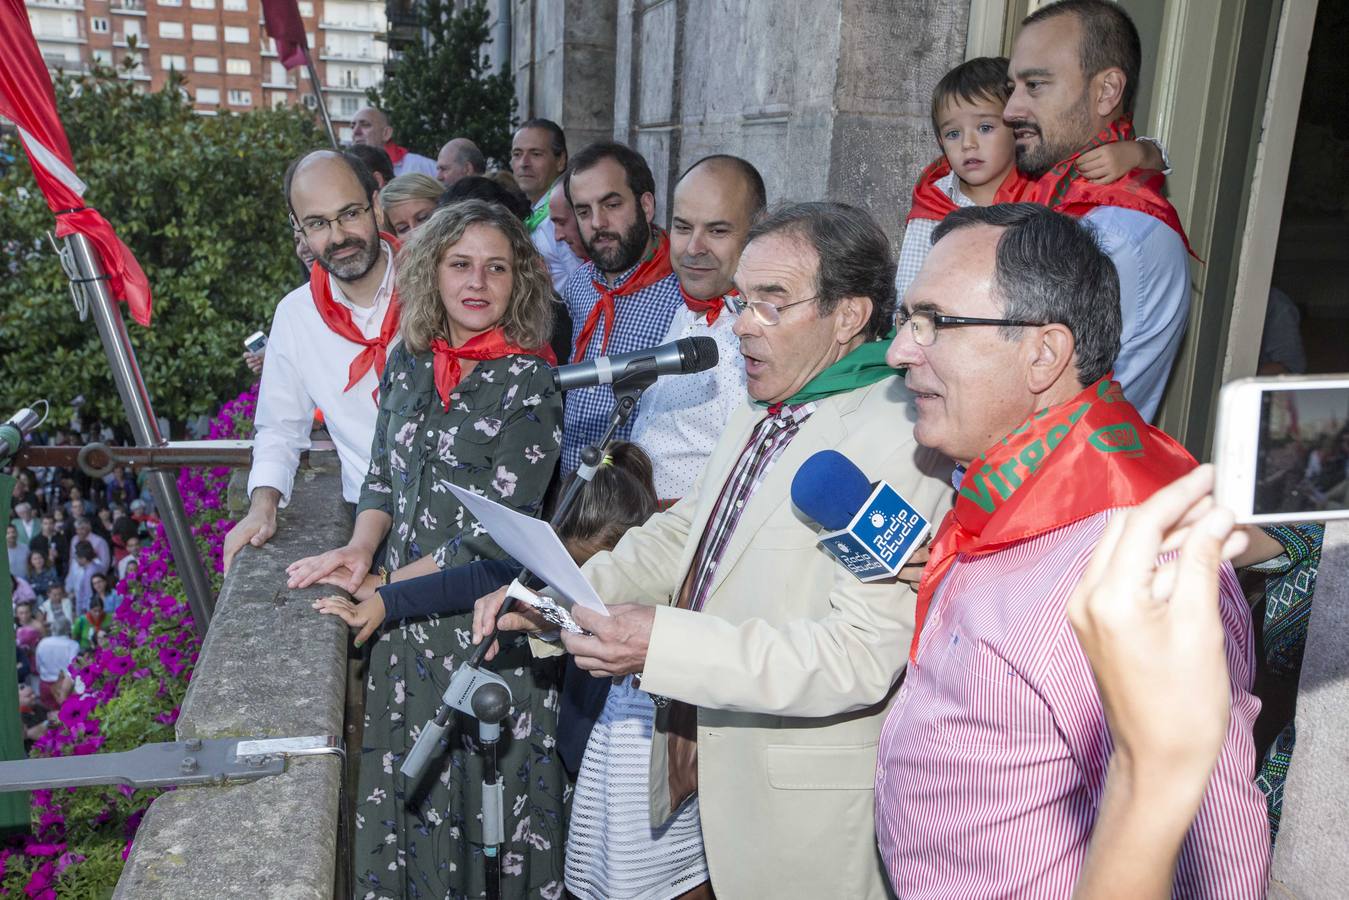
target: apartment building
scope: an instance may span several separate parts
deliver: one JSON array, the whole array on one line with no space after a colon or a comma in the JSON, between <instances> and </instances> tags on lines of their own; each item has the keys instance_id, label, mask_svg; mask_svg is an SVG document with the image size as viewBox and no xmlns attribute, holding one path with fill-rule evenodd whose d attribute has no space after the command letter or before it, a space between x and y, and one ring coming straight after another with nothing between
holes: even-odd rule
<instances>
[{"instance_id":1,"label":"apartment building","mask_svg":"<svg viewBox=\"0 0 1349 900\"><path fill-rule=\"evenodd\" d=\"M72 73L85 71L94 63L118 66L129 56L135 65L122 76L157 90L173 70L183 74L196 111L210 116L225 110L240 112L259 106L316 105L305 70L284 69L264 28L259 0L25 0L38 45L50 69ZM387 22L383 0L299 0L298 4L333 123L340 140L350 140L350 120L364 102L364 91L382 82L387 51Z\"/></svg>"}]
</instances>

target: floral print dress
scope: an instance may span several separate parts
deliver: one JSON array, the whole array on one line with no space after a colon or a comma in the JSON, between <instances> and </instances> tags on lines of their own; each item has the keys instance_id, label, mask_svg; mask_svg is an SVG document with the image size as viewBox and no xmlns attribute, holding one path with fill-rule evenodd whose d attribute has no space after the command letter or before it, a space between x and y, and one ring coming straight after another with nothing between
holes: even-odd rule
<instances>
[{"instance_id":1,"label":"floral print dress","mask_svg":"<svg viewBox=\"0 0 1349 900\"><path fill-rule=\"evenodd\" d=\"M451 483L536 516L559 457L562 411L548 368L535 357L519 355L481 362L454 388L448 412L435 392L431 353L414 355L401 344L391 352L381 384L381 400L369 470L357 511L377 508L393 517L384 562L391 571L429 554L442 569L505 554L447 489ZM451 749L435 757L418 785L409 785L397 770L427 720L433 716L454 670L472 653L470 615L406 619L385 631L371 649L355 833L356 896L362 898L462 898L485 896L480 812L483 769L475 721L455 714L446 735ZM514 701L497 749L505 788L505 842L501 858L503 898L559 898L562 894L566 778L555 749L560 670L556 660L535 660L522 637L508 641L490 666L508 682Z\"/></svg>"}]
</instances>

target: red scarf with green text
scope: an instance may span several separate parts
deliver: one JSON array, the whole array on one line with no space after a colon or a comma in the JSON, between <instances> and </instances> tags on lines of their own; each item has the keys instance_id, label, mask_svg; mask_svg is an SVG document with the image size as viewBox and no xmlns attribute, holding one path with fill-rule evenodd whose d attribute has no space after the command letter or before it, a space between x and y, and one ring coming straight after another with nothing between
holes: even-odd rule
<instances>
[{"instance_id":1,"label":"red scarf with green text","mask_svg":"<svg viewBox=\"0 0 1349 900\"><path fill-rule=\"evenodd\" d=\"M970 465L962 478L955 505L942 521L920 580L915 629L909 660L916 659L922 628L937 588L958 555L985 555L1111 509L1136 505L1198 465L1188 452L1165 433L1146 424L1124 396L1121 387L1107 375L1068 402L1038 412Z\"/></svg>"},{"instance_id":2,"label":"red scarf with green text","mask_svg":"<svg viewBox=\"0 0 1349 900\"><path fill-rule=\"evenodd\" d=\"M400 306L395 286L378 335L367 339L354 324L350 309L334 300L329 274L316 260L311 269L310 286L315 307L326 326L337 335L362 347L349 365L349 380L343 392L351 390L373 366L378 379L383 374L389 345L397 335L400 318ZM379 238L390 245L392 255L397 256L401 243L392 235L380 231ZM374 393L377 402L378 387Z\"/></svg>"},{"instance_id":3,"label":"red scarf with green text","mask_svg":"<svg viewBox=\"0 0 1349 900\"><path fill-rule=\"evenodd\" d=\"M430 348L433 354L433 371L435 387L445 410L449 410L451 393L463 378L463 372L460 360L484 361L497 359L510 355L529 355L541 358L550 366L556 366L556 358L551 348L546 344L538 348L523 348L508 342L501 327L497 327L471 338L459 347L453 347L444 339L436 338L431 341Z\"/></svg>"},{"instance_id":4,"label":"red scarf with green text","mask_svg":"<svg viewBox=\"0 0 1349 900\"><path fill-rule=\"evenodd\" d=\"M616 298L632 294L652 285L670 275L672 271L669 255L669 237L662 229L654 229L658 237L657 245L636 268L629 277L620 287L611 288L597 280L592 280L592 284L598 295L597 302L589 313L576 339L573 357L576 361L582 360L602 316L604 321L604 334L601 345L601 355L605 354L612 333L616 316Z\"/></svg>"}]
</instances>

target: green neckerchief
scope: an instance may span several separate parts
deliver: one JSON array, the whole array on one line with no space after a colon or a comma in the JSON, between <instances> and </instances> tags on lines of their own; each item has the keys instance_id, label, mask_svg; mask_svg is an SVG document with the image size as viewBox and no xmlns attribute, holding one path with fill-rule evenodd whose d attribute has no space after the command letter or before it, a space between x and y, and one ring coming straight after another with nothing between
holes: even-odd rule
<instances>
[{"instance_id":1,"label":"green neckerchief","mask_svg":"<svg viewBox=\"0 0 1349 900\"><path fill-rule=\"evenodd\" d=\"M527 232L532 233L549 216L549 205L553 190L557 187L556 180L545 193L537 206L524 221Z\"/></svg>"},{"instance_id":2,"label":"green neckerchief","mask_svg":"<svg viewBox=\"0 0 1349 900\"><path fill-rule=\"evenodd\" d=\"M885 361L885 354L894 335L893 329L885 338L864 343L819 373L787 400L782 405L791 406L819 400L873 384L900 372L890 367ZM771 404L761 401L755 401L759 406L767 407Z\"/></svg>"}]
</instances>

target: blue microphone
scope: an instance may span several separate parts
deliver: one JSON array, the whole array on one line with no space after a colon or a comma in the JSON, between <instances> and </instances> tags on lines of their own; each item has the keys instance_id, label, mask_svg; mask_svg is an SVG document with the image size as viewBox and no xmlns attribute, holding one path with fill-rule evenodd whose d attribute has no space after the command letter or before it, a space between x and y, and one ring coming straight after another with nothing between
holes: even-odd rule
<instances>
[{"instance_id":1,"label":"blue microphone","mask_svg":"<svg viewBox=\"0 0 1349 900\"><path fill-rule=\"evenodd\" d=\"M792 500L797 509L826 529L817 543L853 575L865 582L894 577L908 558L922 544L931 524L895 490L883 481L873 484L858 467L842 454L832 449L813 454L797 471L791 487Z\"/></svg>"}]
</instances>

